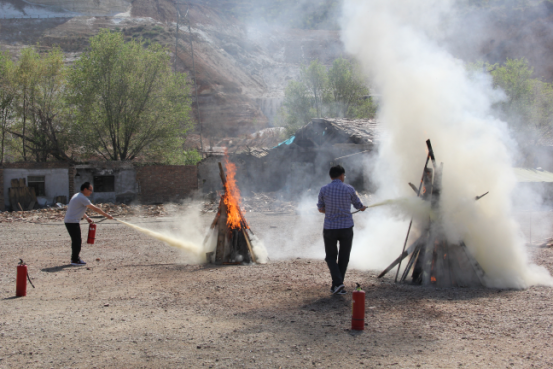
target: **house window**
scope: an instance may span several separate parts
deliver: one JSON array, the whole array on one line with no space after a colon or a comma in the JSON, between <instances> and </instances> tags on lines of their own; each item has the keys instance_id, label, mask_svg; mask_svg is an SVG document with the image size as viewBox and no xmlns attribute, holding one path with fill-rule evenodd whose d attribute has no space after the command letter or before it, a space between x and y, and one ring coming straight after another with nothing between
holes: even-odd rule
<instances>
[{"instance_id":1,"label":"house window","mask_svg":"<svg viewBox=\"0 0 553 369\"><path fill-rule=\"evenodd\" d=\"M95 176L93 177L94 187L94 191L97 192L115 192L114 184L115 180L115 176Z\"/></svg>"},{"instance_id":2,"label":"house window","mask_svg":"<svg viewBox=\"0 0 553 369\"><path fill-rule=\"evenodd\" d=\"M45 190L45 176L28 176L27 179L28 187L30 187L34 188L36 197L37 196L44 196L46 195Z\"/></svg>"}]
</instances>

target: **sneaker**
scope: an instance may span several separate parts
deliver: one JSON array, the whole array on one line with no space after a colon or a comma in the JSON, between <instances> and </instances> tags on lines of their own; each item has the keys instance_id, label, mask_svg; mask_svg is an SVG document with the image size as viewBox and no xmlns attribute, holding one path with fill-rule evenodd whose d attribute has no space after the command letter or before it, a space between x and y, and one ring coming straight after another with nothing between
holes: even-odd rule
<instances>
[{"instance_id":1,"label":"sneaker","mask_svg":"<svg viewBox=\"0 0 553 369\"><path fill-rule=\"evenodd\" d=\"M339 293L346 287L342 284L338 286L337 286L331 291L334 295L338 294L342 294L343 293Z\"/></svg>"},{"instance_id":2,"label":"sneaker","mask_svg":"<svg viewBox=\"0 0 553 369\"><path fill-rule=\"evenodd\" d=\"M79 266L86 265L86 261L85 263L82 259L77 260L79 261L73 261L72 260L71 265L75 266Z\"/></svg>"},{"instance_id":3,"label":"sneaker","mask_svg":"<svg viewBox=\"0 0 553 369\"><path fill-rule=\"evenodd\" d=\"M334 293L337 295L343 295L347 294L347 291L344 289L340 290L341 291Z\"/></svg>"}]
</instances>

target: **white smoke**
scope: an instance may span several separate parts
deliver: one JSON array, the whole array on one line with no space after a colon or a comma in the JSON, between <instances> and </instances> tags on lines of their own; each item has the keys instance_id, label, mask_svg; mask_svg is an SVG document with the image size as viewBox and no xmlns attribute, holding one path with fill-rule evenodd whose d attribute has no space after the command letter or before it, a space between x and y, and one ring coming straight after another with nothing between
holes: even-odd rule
<instances>
[{"instance_id":1,"label":"white smoke","mask_svg":"<svg viewBox=\"0 0 553 369\"><path fill-rule=\"evenodd\" d=\"M256 262L260 264L266 264L268 261L268 252L265 246L263 241L255 235L249 233L251 241L252 249L254 250L252 250L255 256Z\"/></svg>"},{"instance_id":2,"label":"white smoke","mask_svg":"<svg viewBox=\"0 0 553 369\"><path fill-rule=\"evenodd\" d=\"M512 168L512 153L516 148L508 133L506 124L492 116L490 106L504 96L492 88L491 80L483 75L468 74L463 62L453 57L440 44L448 20L456 16L453 0L346 0L343 8L342 35L346 50L359 60L381 98L379 117L384 131L372 179L380 186L376 198L384 199L412 195L408 182L419 183L426 156L425 140L430 138L438 161L444 163L442 202L442 219L449 242L464 241L487 274L487 285L505 288L523 288L538 284L553 285L553 280L546 270L531 263L526 252L520 229L513 217L511 198L516 181ZM357 216L352 266L366 269L380 268L388 264L400 254L408 223L392 217L387 209L377 208ZM490 190L489 195L477 202L473 198Z\"/></svg>"}]
</instances>

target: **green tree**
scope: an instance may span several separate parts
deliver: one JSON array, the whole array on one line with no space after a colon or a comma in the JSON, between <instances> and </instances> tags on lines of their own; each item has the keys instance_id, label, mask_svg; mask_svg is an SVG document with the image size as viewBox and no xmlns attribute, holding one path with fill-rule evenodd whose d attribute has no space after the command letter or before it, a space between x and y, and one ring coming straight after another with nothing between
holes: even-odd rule
<instances>
[{"instance_id":1,"label":"green tree","mask_svg":"<svg viewBox=\"0 0 553 369\"><path fill-rule=\"evenodd\" d=\"M15 69L15 85L17 93L16 100L18 111L17 122L10 130L11 134L21 139L22 143L21 147L23 160L33 159L38 162L45 162L51 157L63 161L71 160L66 153L70 144L66 102L64 94L66 82L66 71L63 54L58 47L45 54L38 54L34 48L30 47L23 50Z\"/></svg>"},{"instance_id":2,"label":"green tree","mask_svg":"<svg viewBox=\"0 0 553 369\"><path fill-rule=\"evenodd\" d=\"M322 116L324 95L328 82L328 78L325 66L315 60L308 67L304 66L301 67L300 76L300 80L311 95L314 104L316 116L317 118Z\"/></svg>"},{"instance_id":3,"label":"green tree","mask_svg":"<svg viewBox=\"0 0 553 369\"><path fill-rule=\"evenodd\" d=\"M498 116L509 124L519 142L535 142L546 136L553 136L553 85L532 77L533 71L525 59L507 59L503 65L495 64L491 65L482 61L468 65L469 71L483 71L492 75L494 87L501 89L505 92L507 98L495 105Z\"/></svg>"},{"instance_id":4,"label":"green tree","mask_svg":"<svg viewBox=\"0 0 553 369\"><path fill-rule=\"evenodd\" d=\"M97 36L90 39L90 47L76 63L70 74L71 101L77 109L76 119L81 144L91 152L99 155L108 160L133 160L139 155L148 158L166 158L180 150L186 133L193 125L190 115L190 92L186 74L171 72L169 53L160 45L154 42L145 48L141 40L135 40L125 43L122 34L103 29Z\"/></svg>"},{"instance_id":5,"label":"green tree","mask_svg":"<svg viewBox=\"0 0 553 369\"><path fill-rule=\"evenodd\" d=\"M305 124L307 124L315 114L313 100L304 84L297 81L291 81L285 89L285 96L281 110L279 113L279 123L286 127L287 127L287 135L293 135L295 131Z\"/></svg>"},{"instance_id":6,"label":"green tree","mask_svg":"<svg viewBox=\"0 0 553 369\"><path fill-rule=\"evenodd\" d=\"M306 124L314 117L328 116L333 117L362 118L372 118L376 115L377 105L370 96L370 91L357 63L339 57L327 72L325 66L316 61L312 62L309 66L302 66L300 77L297 81L291 81L286 88L283 104L275 123L287 127L287 135L293 135L298 128Z\"/></svg>"},{"instance_id":7,"label":"green tree","mask_svg":"<svg viewBox=\"0 0 553 369\"><path fill-rule=\"evenodd\" d=\"M32 118L31 108L34 104L37 81L37 66L40 56L31 46L22 50L21 56L17 63L15 71L15 80L17 92L16 103L17 109L17 113L19 120L18 129L20 137L22 140L21 151L22 149L22 157L24 161L28 161L26 136L27 138L28 123Z\"/></svg>"},{"instance_id":8,"label":"green tree","mask_svg":"<svg viewBox=\"0 0 553 369\"><path fill-rule=\"evenodd\" d=\"M496 66L492 69L491 74L493 76L494 86L500 88L506 92L508 100L502 103L504 111L521 116L527 116L533 99L532 92L532 85L531 78L534 70L527 64L526 59L521 59L507 59L503 66Z\"/></svg>"},{"instance_id":9,"label":"green tree","mask_svg":"<svg viewBox=\"0 0 553 369\"><path fill-rule=\"evenodd\" d=\"M15 106L14 102L16 95L14 80L14 65L10 58L9 52L0 52L0 130L0 165L3 164L6 151L6 140L9 135L9 125L15 114Z\"/></svg>"},{"instance_id":10,"label":"green tree","mask_svg":"<svg viewBox=\"0 0 553 369\"><path fill-rule=\"evenodd\" d=\"M193 149L192 150L184 151L184 159L183 164L186 165L195 165L201 161L202 159L201 155L197 150Z\"/></svg>"},{"instance_id":11,"label":"green tree","mask_svg":"<svg viewBox=\"0 0 553 369\"><path fill-rule=\"evenodd\" d=\"M327 88L328 94L328 106L330 111L330 115L334 116L353 117L359 113L364 114L361 110L351 109L360 105L368 105L363 103L364 99L373 102L367 98L369 94L369 90L359 68L358 64L347 59L339 58L334 61L332 66L328 72L328 84Z\"/></svg>"}]
</instances>

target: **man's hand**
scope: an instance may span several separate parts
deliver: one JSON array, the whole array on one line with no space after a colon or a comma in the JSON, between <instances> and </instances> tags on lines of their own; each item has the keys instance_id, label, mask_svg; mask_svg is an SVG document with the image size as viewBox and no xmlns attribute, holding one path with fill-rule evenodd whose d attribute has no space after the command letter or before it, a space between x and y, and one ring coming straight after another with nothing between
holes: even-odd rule
<instances>
[{"instance_id":1,"label":"man's hand","mask_svg":"<svg viewBox=\"0 0 553 369\"><path fill-rule=\"evenodd\" d=\"M365 211L367 208L367 206L363 206L360 210L359 208L360 211Z\"/></svg>"},{"instance_id":2,"label":"man's hand","mask_svg":"<svg viewBox=\"0 0 553 369\"><path fill-rule=\"evenodd\" d=\"M86 219L89 224L94 224L94 221L89 217L86 218Z\"/></svg>"},{"instance_id":3,"label":"man's hand","mask_svg":"<svg viewBox=\"0 0 553 369\"><path fill-rule=\"evenodd\" d=\"M100 214L109 219L114 219L112 216L106 213L101 209L92 204L90 204L86 207Z\"/></svg>"},{"instance_id":4,"label":"man's hand","mask_svg":"<svg viewBox=\"0 0 553 369\"><path fill-rule=\"evenodd\" d=\"M323 208L321 209L320 207L318 210L319 212L324 214L325 213L325 209Z\"/></svg>"}]
</instances>

